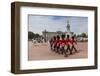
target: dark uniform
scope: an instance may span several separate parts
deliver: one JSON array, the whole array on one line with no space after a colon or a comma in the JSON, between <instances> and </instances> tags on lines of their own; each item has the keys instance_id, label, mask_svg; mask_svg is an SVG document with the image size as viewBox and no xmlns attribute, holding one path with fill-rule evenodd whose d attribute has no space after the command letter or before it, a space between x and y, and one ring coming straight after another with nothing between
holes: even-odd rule
<instances>
[{"instance_id":1,"label":"dark uniform","mask_svg":"<svg viewBox=\"0 0 100 76\"><path fill-rule=\"evenodd\" d=\"M54 36L53 39L53 51L56 51L56 44L57 46L56 41L56 36Z\"/></svg>"},{"instance_id":2,"label":"dark uniform","mask_svg":"<svg viewBox=\"0 0 100 76\"><path fill-rule=\"evenodd\" d=\"M62 39L60 45L61 43L61 53L64 54L65 58L66 57L68 56L65 49L66 42L65 37L65 35L62 35Z\"/></svg>"},{"instance_id":3,"label":"dark uniform","mask_svg":"<svg viewBox=\"0 0 100 76\"><path fill-rule=\"evenodd\" d=\"M52 39L48 42L50 42L50 46L51 50L53 50L52 45L53 47L53 39Z\"/></svg>"},{"instance_id":4,"label":"dark uniform","mask_svg":"<svg viewBox=\"0 0 100 76\"><path fill-rule=\"evenodd\" d=\"M60 54L60 41L61 43L60 37L61 36L57 35L56 46L56 52Z\"/></svg>"},{"instance_id":5,"label":"dark uniform","mask_svg":"<svg viewBox=\"0 0 100 76\"><path fill-rule=\"evenodd\" d=\"M66 52L70 51L69 52L71 53L70 44L71 44L71 40L69 39L69 35L67 35L66 43L67 47Z\"/></svg>"},{"instance_id":6,"label":"dark uniform","mask_svg":"<svg viewBox=\"0 0 100 76\"><path fill-rule=\"evenodd\" d=\"M72 37L71 42L72 47L71 48L71 53L69 54L72 54L72 51L75 50L75 52L78 52L74 45L77 45L77 43L74 38L75 37Z\"/></svg>"}]
</instances>

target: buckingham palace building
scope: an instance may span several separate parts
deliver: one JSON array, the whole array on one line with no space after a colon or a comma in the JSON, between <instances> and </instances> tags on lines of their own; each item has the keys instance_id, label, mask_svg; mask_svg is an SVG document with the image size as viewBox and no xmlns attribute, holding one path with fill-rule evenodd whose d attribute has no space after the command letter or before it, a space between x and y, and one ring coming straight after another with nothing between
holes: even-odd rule
<instances>
[{"instance_id":1,"label":"buckingham palace building","mask_svg":"<svg viewBox=\"0 0 100 76\"><path fill-rule=\"evenodd\" d=\"M57 35L61 36L62 34L67 35L69 35L69 33L67 32L58 31L54 32L50 32L45 30L42 32L42 36L46 39L44 40L48 41L52 38L54 37L52 36L57 36ZM72 36L73 33L74 32L70 32Z\"/></svg>"},{"instance_id":2,"label":"buckingham palace building","mask_svg":"<svg viewBox=\"0 0 100 76\"><path fill-rule=\"evenodd\" d=\"M61 36L63 33L65 36L69 35L70 37L75 34L73 33L75 32L71 32L70 28L70 24L68 19L67 24L67 26L65 28L67 29L63 31L67 31L65 32L62 31L50 32L46 30L42 31L42 36L44 37L45 41L49 41L52 37L53 39L53 36L57 36L57 35Z\"/></svg>"}]
</instances>

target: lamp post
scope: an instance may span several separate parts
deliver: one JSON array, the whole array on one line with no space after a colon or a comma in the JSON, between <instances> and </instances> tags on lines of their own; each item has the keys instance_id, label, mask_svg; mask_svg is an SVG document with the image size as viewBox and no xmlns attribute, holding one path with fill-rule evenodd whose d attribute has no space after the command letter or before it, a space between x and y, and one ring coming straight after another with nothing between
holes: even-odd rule
<instances>
[{"instance_id":1,"label":"lamp post","mask_svg":"<svg viewBox=\"0 0 100 76\"><path fill-rule=\"evenodd\" d=\"M46 41L46 30L45 28L44 34L45 38L45 43Z\"/></svg>"}]
</instances>

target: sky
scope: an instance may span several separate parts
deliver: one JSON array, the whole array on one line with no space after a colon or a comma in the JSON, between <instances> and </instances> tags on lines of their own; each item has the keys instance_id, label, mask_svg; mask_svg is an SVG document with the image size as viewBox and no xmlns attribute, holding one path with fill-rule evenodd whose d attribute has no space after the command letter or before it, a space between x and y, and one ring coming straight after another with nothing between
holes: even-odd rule
<instances>
[{"instance_id":1,"label":"sky","mask_svg":"<svg viewBox=\"0 0 100 76\"><path fill-rule=\"evenodd\" d=\"M50 16L40 15L29 15L28 17L28 21L29 31L31 31L35 33L37 33L41 35L42 35L42 30L43 32L46 28L46 31L53 32L59 31L63 31L63 32L67 31L66 26L67 26L67 22L69 19L70 27L71 32L75 32L73 33L78 34L85 32L86 33L88 33L88 17L84 17L72 16L52 16L48 15Z\"/></svg>"}]
</instances>

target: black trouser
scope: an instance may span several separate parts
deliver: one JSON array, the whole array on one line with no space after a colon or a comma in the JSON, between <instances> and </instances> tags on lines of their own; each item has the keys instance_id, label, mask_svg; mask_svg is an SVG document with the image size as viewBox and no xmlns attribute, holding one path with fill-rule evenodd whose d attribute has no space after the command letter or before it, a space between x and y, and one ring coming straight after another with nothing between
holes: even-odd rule
<instances>
[{"instance_id":1,"label":"black trouser","mask_svg":"<svg viewBox=\"0 0 100 76\"><path fill-rule=\"evenodd\" d=\"M69 51L71 53L70 45L67 45L66 53L67 52Z\"/></svg>"},{"instance_id":2,"label":"black trouser","mask_svg":"<svg viewBox=\"0 0 100 76\"><path fill-rule=\"evenodd\" d=\"M56 53L56 48L57 48L55 44L54 46L53 49Z\"/></svg>"},{"instance_id":3,"label":"black trouser","mask_svg":"<svg viewBox=\"0 0 100 76\"><path fill-rule=\"evenodd\" d=\"M65 54L63 55L67 56L66 49L65 51L64 45L61 49L61 54Z\"/></svg>"},{"instance_id":4,"label":"black trouser","mask_svg":"<svg viewBox=\"0 0 100 76\"><path fill-rule=\"evenodd\" d=\"M72 45L71 49L71 53L72 55L72 51L75 50L76 53L77 51L77 50L74 45Z\"/></svg>"},{"instance_id":5,"label":"black trouser","mask_svg":"<svg viewBox=\"0 0 100 76\"><path fill-rule=\"evenodd\" d=\"M53 44L50 44L51 49L52 51L52 48Z\"/></svg>"},{"instance_id":6,"label":"black trouser","mask_svg":"<svg viewBox=\"0 0 100 76\"><path fill-rule=\"evenodd\" d=\"M65 47L61 47L60 51L61 53L62 54L63 54L64 48Z\"/></svg>"},{"instance_id":7,"label":"black trouser","mask_svg":"<svg viewBox=\"0 0 100 76\"><path fill-rule=\"evenodd\" d=\"M60 46L57 46L57 48L56 52L59 53L60 53Z\"/></svg>"}]
</instances>

